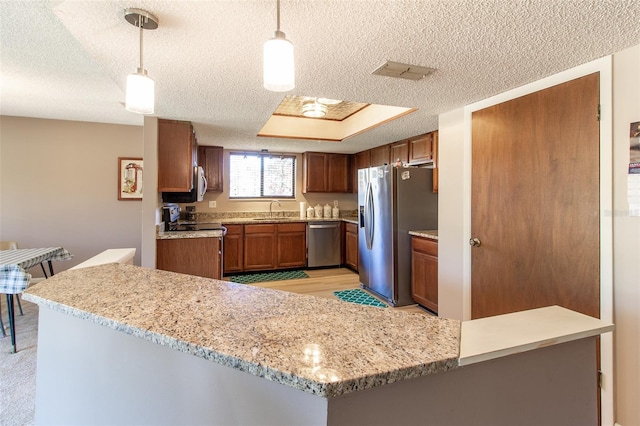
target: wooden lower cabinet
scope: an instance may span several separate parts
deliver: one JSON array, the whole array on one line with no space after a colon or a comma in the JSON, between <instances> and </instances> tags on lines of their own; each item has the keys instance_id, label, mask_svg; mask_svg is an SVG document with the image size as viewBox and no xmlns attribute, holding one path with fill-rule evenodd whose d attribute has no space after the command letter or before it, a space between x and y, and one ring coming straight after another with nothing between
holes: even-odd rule
<instances>
[{"instance_id":1,"label":"wooden lower cabinet","mask_svg":"<svg viewBox=\"0 0 640 426\"><path fill-rule=\"evenodd\" d=\"M223 269L224 274L232 272L241 272L244 268L244 247L244 226L239 224L226 224L227 232L223 240L223 252L224 256Z\"/></svg>"},{"instance_id":2,"label":"wooden lower cabinet","mask_svg":"<svg viewBox=\"0 0 640 426\"><path fill-rule=\"evenodd\" d=\"M306 223L293 223L289 224L277 224L277 257L276 268L285 268L306 267L307 263L306 252Z\"/></svg>"},{"instance_id":3,"label":"wooden lower cabinet","mask_svg":"<svg viewBox=\"0 0 640 426\"><path fill-rule=\"evenodd\" d=\"M224 273L226 274L238 272L296 268L303 268L307 266L306 249L306 223L301 222L293 223L272 223L250 224L243 225L239 224L226 224L227 234L224 239Z\"/></svg>"},{"instance_id":4,"label":"wooden lower cabinet","mask_svg":"<svg viewBox=\"0 0 640 426\"><path fill-rule=\"evenodd\" d=\"M221 238L182 238L178 239L164 239L156 240L156 269L163 270L216 279L221 279L222 274L221 267L222 257L221 248Z\"/></svg>"},{"instance_id":5,"label":"wooden lower cabinet","mask_svg":"<svg viewBox=\"0 0 640 426\"><path fill-rule=\"evenodd\" d=\"M258 224L254 225L244 225L244 271L259 270L267 270L276 268L276 224Z\"/></svg>"},{"instance_id":6,"label":"wooden lower cabinet","mask_svg":"<svg viewBox=\"0 0 640 426\"><path fill-rule=\"evenodd\" d=\"M345 238L344 242L345 260L345 264L350 268L357 272L358 270L358 228L356 224L349 223L345 223Z\"/></svg>"},{"instance_id":7,"label":"wooden lower cabinet","mask_svg":"<svg viewBox=\"0 0 640 426\"><path fill-rule=\"evenodd\" d=\"M412 236L412 259L411 290L414 301L424 307L436 313L438 312L438 244L436 240Z\"/></svg>"}]
</instances>

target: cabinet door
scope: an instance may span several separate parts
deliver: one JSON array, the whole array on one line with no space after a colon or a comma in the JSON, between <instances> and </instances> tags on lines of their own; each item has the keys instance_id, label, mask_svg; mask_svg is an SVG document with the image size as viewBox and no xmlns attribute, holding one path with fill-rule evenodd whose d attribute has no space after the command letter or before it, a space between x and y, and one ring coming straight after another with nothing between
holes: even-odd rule
<instances>
[{"instance_id":1,"label":"cabinet door","mask_svg":"<svg viewBox=\"0 0 640 426\"><path fill-rule=\"evenodd\" d=\"M432 159L432 149L433 133L429 133L424 135L418 136L414 138L409 139L409 162L421 161L428 160Z\"/></svg>"},{"instance_id":2,"label":"cabinet door","mask_svg":"<svg viewBox=\"0 0 640 426\"><path fill-rule=\"evenodd\" d=\"M409 144L407 140L403 141L397 142L390 145L390 158L392 164L399 160L403 163L407 163L409 160Z\"/></svg>"},{"instance_id":3,"label":"cabinet door","mask_svg":"<svg viewBox=\"0 0 640 426\"><path fill-rule=\"evenodd\" d=\"M386 164L390 164L390 145L384 145L379 147L371 149L371 166L380 166Z\"/></svg>"},{"instance_id":4,"label":"cabinet door","mask_svg":"<svg viewBox=\"0 0 640 426\"><path fill-rule=\"evenodd\" d=\"M202 166L207 180L207 192L223 192L223 148L216 146L198 146L198 165Z\"/></svg>"},{"instance_id":5,"label":"cabinet door","mask_svg":"<svg viewBox=\"0 0 640 426\"><path fill-rule=\"evenodd\" d=\"M223 243L223 273L225 274L233 272L239 272L243 271L243 259L244 255L243 246L244 235L243 230L243 225L234 224L232 225L225 225L227 229L227 233L224 238Z\"/></svg>"},{"instance_id":6,"label":"cabinet door","mask_svg":"<svg viewBox=\"0 0 640 426\"><path fill-rule=\"evenodd\" d=\"M158 192L186 192L191 191L193 184L194 145L195 141L191 124L188 122L181 121L158 119Z\"/></svg>"},{"instance_id":7,"label":"cabinet door","mask_svg":"<svg viewBox=\"0 0 640 426\"><path fill-rule=\"evenodd\" d=\"M293 223L289 224L277 224L277 268L283 268L306 267L307 263L306 250L306 223Z\"/></svg>"},{"instance_id":8,"label":"cabinet door","mask_svg":"<svg viewBox=\"0 0 640 426\"><path fill-rule=\"evenodd\" d=\"M438 310L438 269L437 246L437 241L416 237L412 237L412 271L411 286L413 299L419 304L436 313Z\"/></svg>"},{"instance_id":9,"label":"cabinet door","mask_svg":"<svg viewBox=\"0 0 640 426\"><path fill-rule=\"evenodd\" d=\"M326 192L327 188L326 172L327 166L327 156L325 153L305 152L302 157L303 161L303 193L312 192Z\"/></svg>"},{"instance_id":10,"label":"cabinet door","mask_svg":"<svg viewBox=\"0 0 640 426\"><path fill-rule=\"evenodd\" d=\"M276 224L259 224L257 225L244 225L244 270L264 270L275 269L276 265Z\"/></svg>"},{"instance_id":11,"label":"cabinet door","mask_svg":"<svg viewBox=\"0 0 640 426\"><path fill-rule=\"evenodd\" d=\"M344 154L327 154L327 177L328 179L327 192L345 193L350 191L350 184L349 180L350 176L349 169L349 157Z\"/></svg>"},{"instance_id":12,"label":"cabinet door","mask_svg":"<svg viewBox=\"0 0 640 426\"><path fill-rule=\"evenodd\" d=\"M345 229L346 229L345 236L345 264L349 267L357 272L358 270L358 232L357 225L349 223L347 223Z\"/></svg>"},{"instance_id":13,"label":"cabinet door","mask_svg":"<svg viewBox=\"0 0 640 426\"><path fill-rule=\"evenodd\" d=\"M180 239L165 239L157 240L156 267L158 269L180 273L210 278L221 279L220 258L220 238L182 238ZM197 252L197 256L193 255Z\"/></svg>"}]
</instances>

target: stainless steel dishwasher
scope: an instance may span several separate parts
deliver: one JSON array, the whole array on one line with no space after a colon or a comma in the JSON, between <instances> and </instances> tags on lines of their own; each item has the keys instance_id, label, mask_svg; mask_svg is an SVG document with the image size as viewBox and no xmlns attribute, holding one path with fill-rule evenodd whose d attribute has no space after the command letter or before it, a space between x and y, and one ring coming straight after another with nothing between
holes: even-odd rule
<instances>
[{"instance_id":1,"label":"stainless steel dishwasher","mask_svg":"<svg viewBox=\"0 0 640 426\"><path fill-rule=\"evenodd\" d=\"M307 243L308 267L316 267L339 266L341 262L340 227L341 223L338 221L318 221L316 222L308 222L307 227Z\"/></svg>"}]
</instances>

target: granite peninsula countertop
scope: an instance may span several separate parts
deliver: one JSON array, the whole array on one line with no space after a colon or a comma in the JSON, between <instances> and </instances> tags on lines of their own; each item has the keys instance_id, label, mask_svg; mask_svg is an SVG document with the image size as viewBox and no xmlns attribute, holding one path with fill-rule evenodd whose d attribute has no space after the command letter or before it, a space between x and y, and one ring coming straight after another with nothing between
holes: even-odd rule
<instances>
[{"instance_id":1,"label":"granite peninsula countertop","mask_svg":"<svg viewBox=\"0 0 640 426\"><path fill-rule=\"evenodd\" d=\"M51 309L104 326L313 394L327 398L449 370L458 367L461 325L459 321L348 303L339 301L122 264L108 264L81 269L65 271L29 288L24 294L25 299Z\"/></svg>"}]
</instances>

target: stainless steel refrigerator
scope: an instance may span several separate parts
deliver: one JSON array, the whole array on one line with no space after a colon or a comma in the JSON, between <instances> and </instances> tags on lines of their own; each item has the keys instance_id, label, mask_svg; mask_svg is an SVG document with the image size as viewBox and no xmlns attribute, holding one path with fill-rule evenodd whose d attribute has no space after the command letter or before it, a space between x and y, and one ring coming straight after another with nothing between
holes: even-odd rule
<instances>
[{"instance_id":1,"label":"stainless steel refrigerator","mask_svg":"<svg viewBox=\"0 0 640 426\"><path fill-rule=\"evenodd\" d=\"M359 240L359 274L361 286L381 297L394 306L403 306L415 303L411 296L411 236L407 233L412 230L436 230L438 226L438 198L432 189L433 169L423 168L396 168L389 165L358 170Z\"/></svg>"}]
</instances>

